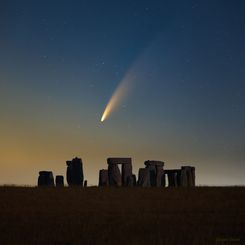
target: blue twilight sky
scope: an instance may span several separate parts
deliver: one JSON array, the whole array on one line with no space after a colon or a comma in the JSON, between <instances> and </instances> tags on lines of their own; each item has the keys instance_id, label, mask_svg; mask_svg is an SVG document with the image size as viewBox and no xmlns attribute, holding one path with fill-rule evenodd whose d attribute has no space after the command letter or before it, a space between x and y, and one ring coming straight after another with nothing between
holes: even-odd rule
<instances>
[{"instance_id":1,"label":"blue twilight sky","mask_svg":"<svg viewBox=\"0 0 245 245\"><path fill-rule=\"evenodd\" d=\"M29 1L0 0L0 109L1 113L0 128L0 184L36 184L38 171L43 169L52 170L56 174L65 174L65 161L79 155L84 161L85 176L90 184L97 184L99 169L106 168L106 158L110 156L129 156L133 158L134 173L143 165L144 160L152 159L165 161L165 169L175 168L188 164L196 166L197 183L201 185L224 185L245 184L245 49L245 2L241 0L170 1L158 0L94 0ZM120 82L124 81L131 77L130 93L125 96L117 107L102 124L100 120L107 103Z\"/></svg>"}]
</instances>

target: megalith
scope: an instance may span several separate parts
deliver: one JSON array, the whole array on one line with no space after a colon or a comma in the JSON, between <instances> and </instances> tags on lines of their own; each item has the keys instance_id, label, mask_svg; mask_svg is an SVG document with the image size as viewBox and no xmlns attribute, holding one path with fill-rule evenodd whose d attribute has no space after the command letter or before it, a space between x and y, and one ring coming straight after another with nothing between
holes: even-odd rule
<instances>
[{"instance_id":1,"label":"megalith","mask_svg":"<svg viewBox=\"0 0 245 245\"><path fill-rule=\"evenodd\" d=\"M195 184L195 167L191 167L191 171L192 175L191 173L192 177L192 185L194 188Z\"/></svg>"},{"instance_id":2,"label":"megalith","mask_svg":"<svg viewBox=\"0 0 245 245\"><path fill-rule=\"evenodd\" d=\"M144 163L146 167L147 168L149 169L150 179L150 185L158 187L165 186L165 180L164 171L163 166L164 168L164 162L160 161L150 160L148 160Z\"/></svg>"},{"instance_id":3,"label":"megalith","mask_svg":"<svg viewBox=\"0 0 245 245\"><path fill-rule=\"evenodd\" d=\"M190 187L194 187L195 185L195 167L189 166L182 166L181 168L182 182L182 186Z\"/></svg>"},{"instance_id":4,"label":"megalith","mask_svg":"<svg viewBox=\"0 0 245 245\"><path fill-rule=\"evenodd\" d=\"M188 173L187 173L188 171L186 167L181 167L181 173L180 182L180 186L185 187L189 186L188 185Z\"/></svg>"},{"instance_id":5,"label":"megalith","mask_svg":"<svg viewBox=\"0 0 245 245\"><path fill-rule=\"evenodd\" d=\"M64 177L61 175L57 175L55 179L56 187L64 187Z\"/></svg>"},{"instance_id":6,"label":"megalith","mask_svg":"<svg viewBox=\"0 0 245 245\"><path fill-rule=\"evenodd\" d=\"M119 168L117 164L109 164L108 166L108 170L109 184L110 186L114 186L118 187L122 185L122 178Z\"/></svg>"},{"instance_id":7,"label":"megalith","mask_svg":"<svg viewBox=\"0 0 245 245\"><path fill-rule=\"evenodd\" d=\"M132 159L130 158L109 158L107 159L108 167L108 171L109 185L112 186L133 186L134 180L133 181L132 166ZM122 175L118 166L120 163L122 166Z\"/></svg>"},{"instance_id":8,"label":"megalith","mask_svg":"<svg viewBox=\"0 0 245 245\"><path fill-rule=\"evenodd\" d=\"M140 168L138 174L138 186L145 187L149 187L151 186L150 177L150 172L149 168Z\"/></svg>"},{"instance_id":9,"label":"megalith","mask_svg":"<svg viewBox=\"0 0 245 245\"><path fill-rule=\"evenodd\" d=\"M108 186L109 184L108 174L108 170L104 169L103 169L99 171L99 186Z\"/></svg>"},{"instance_id":10,"label":"megalith","mask_svg":"<svg viewBox=\"0 0 245 245\"><path fill-rule=\"evenodd\" d=\"M39 173L38 182L38 186L54 186L54 179L52 171L40 171Z\"/></svg>"},{"instance_id":11,"label":"megalith","mask_svg":"<svg viewBox=\"0 0 245 245\"><path fill-rule=\"evenodd\" d=\"M83 186L83 181L84 177L83 172L83 164L81 159L76 157L77 158L72 159L71 161L67 161L67 171L66 175L68 184L70 186L76 185Z\"/></svg>"},{"instance_id":12,"label":"megalith","mask_svg":"<svg viewBox=\"0 0 245 245\"><path fill-rule=\"evenodd\" d=\"M125 186L131 186L133 185L132 170L132 165L131 160L130 158L130 163L126 163L122 164L122 185Z\"/></svg>"}]
</instances>

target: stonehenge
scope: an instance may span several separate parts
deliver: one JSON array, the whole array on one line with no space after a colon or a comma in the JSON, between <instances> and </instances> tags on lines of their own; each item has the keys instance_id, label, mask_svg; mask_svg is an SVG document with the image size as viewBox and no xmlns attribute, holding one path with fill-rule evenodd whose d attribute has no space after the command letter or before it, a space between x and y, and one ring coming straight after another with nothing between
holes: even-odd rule
<instances>
[{"instance_id":1,"label":"stonehenge","mask_svg":"<svg viewBox=\"0 0 245 245\"><path fill-rule=\"evenodd\" d=\"M67 166L67 170L66 175L68 185L71 186L75 185L78 186L83 186L83 181L84 177L83 172L83 164L81 159L76 157L70 161L66 161Z\"/></svg>"},{"instance_id":2,"label":"stonehenge","mask_svg":"<svg viewBox=\"0 0 245 245\"><path fill-rule=\"evenodd\" d=\"M133 173L132 162L132 158L124 158L116 157L116 158L107 158L107 169L103 169L99 170L99 180L98 187L104 187L108 186L113 187L135 187L133 186L144 187L195 187L196 183L195 178L195 167L186 165L183 166L179 169L164 169L164 161L148 160L144 162L145 167L138 170L138 179ZM76 157L71 160L66 162L67 167L66 176L67 184L70 186L82 186L87 187L87 180L84 181L83 166L82 159ZM39 171L38 186L51 186L64 187L64 177L60 175L57 175L54 182L53 172L49 171Z\"/></svg>"},{"instance_id":3,"label":"stonehenge","mask_svg":"<svg viewBox=\"0 0 245 245\"><path fill-rule=\"evenodd\" d=\"M133 176L132 169L132 159L130 158L108 158L107 161L108 166L108 170L103 169L99 171L99 186L112 186L116 187L125 186L132 186L136 185L136 178L134 174ZM120 171L119 166L120 165L121 165L121 170L123 171Z\"/></svg>"},{"instance_id":4,"label":"stonehenge","mask_svg":"<svg viewBox=\"0 0 245 245\"><path fill-rule=\"evenodd\" d=\"M40 171L39 173L38 182L38 186L54 186L54 180L53 173L50 171Z\"/></svg>"},{"instance_id":5,"label":"stonehenge","mask_svg":"<svg viewBox=\"0 0 245 245\"><path fill-rule=\"evenodd\" d=\"M132 168L132 162L131 158L109 158L107 159L108 167L108 173L109 185L112 186L133 186L134 181L133 177ZM118 165L122 165L122 173L121 173L119 168Z\"/></svg>"}]
</instances>

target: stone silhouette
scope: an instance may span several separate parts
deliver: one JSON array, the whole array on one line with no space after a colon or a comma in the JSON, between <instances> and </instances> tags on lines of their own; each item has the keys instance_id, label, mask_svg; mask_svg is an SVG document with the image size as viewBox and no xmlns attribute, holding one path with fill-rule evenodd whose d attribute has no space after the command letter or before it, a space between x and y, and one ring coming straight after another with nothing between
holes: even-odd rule
<instances>
[{"instance_id":1,"label":"stone silhouette","mask_svg":"<svg viewBox=\"0 0 245 245\"><path fill-rule=\"evenodd\" d=\"M99 186L108 186L109 184L108 174L108 170L103 169L99 171Z\"/></svg>"},{"instance_id":2,"label":"stone silhouette","mask_svg":"<svg viewBox=\"0 0 245 245\"><path fill-rule=\"evenodd\" d=\"M132 171L132 159L130 158L109 158L107 159L108 167L108 171L109 185L112 186L132 186L134 185L134 181ZM120 163L122 166L122 175L118 166Z\"/></svg>"},{"instance_id":3,"label":"stone silhouette","mask_svg":"<svg viewBox=\"0 0 245 245\"><path fill-rule=\"evenodd\" d=\"M165 186L165 178L164 171L163 166L164 168L164 162L160 161L150 160L146 161L145 160L145 165L147 169L148 167L150 174L150 185L154 187L154 186L158 187Z\"/></svg>"},{"instance_id":4,"label":"stone silhouette","mask_svg":"<svg viewBox=\"0 0 245 245\"><path fill-rule=\"evenodd\" d=\"M38 186L54 186L54 180L53 173L50 171L40 171L39 173L38 182Z\"/></svg>"},{"instance_id":5,"label":"stone silhouette","mask_svg":"<svg viewBox=\"0 0 245 245\"><path fill-rule=\"evenodd\" d=\"M67 170L66 175L68 185L71 186L75 185L79 186L83 186L84 175L83 174L83 164L81 159L76 157L70 161L68 161L66 162L67 166Z\"/></svg>"},{"instance_id":6,"label":"stone silhouette","mask_svg":"<svg viewBox=\"0 0 245 245\"><path fill-rule=\"evenodd\" d=\"M64 177L60 175L57 175L55 180L56 186L57 187L64 187Z\"/></svg>"},{"instance_id":7,"label":"stone silhouette","mask_svg":"<svg viewBox=\"0 0 245 245\"><path fill-rule=\"evenodd\" d=\"M132 158L108 158L107 161L108 165L108 169L101 169L99 172L99 186L112 186L119 187L123 186L128 187L138 186L143 187L166 187L165 176L167 176L168 180L168 187L195 187L195 167L191 166L183 166L179 169L174 169L164 170L164 162L160 161L152 160L148 160L144 162L145 168L140 168L138 174L138 180L136 180L136 176L132 172ZM82 160L76 157L70 161L66 161L67 167L66 177L68 185L71 186L77 185L87 187L87 180L84 181L83 166ZM38 186L54 186L54 179L52 171L40 171L38 179ZM57 187L64 186L64 177L60 175L56 175L55 182ZM119 165L121 165L121 172L119 166Z\"/></svg>"},{"instance_id":8,"label":"stone silhouette","mask_svg":"<svg viewBox=\"0 0 245 245\"><path fill-rule=\"evenodd\" d=\"M181 171L185 171L186 175L186 186L191 187L195 186L195 167L189 166L182 166L181 169Z\"/></svg>"},{"instance_id":9,"label":"stone silhouette","mask_svg":"<svg viewBox=\"0 0 245 245\"><path fill-rule=\"evenodd\" d=\"M150 177L150 169L148 168L140 168L138 174L138 186L145 187L149 187L151 186Z\"/></svg>"},{"instance_id":10,"label":"stone silhouette","mask_svg":"<svg viewBox=\"0 0 245 245\"><path fill-rule=\"evenodd\" d=\"M114 186L118 187L122 185L122 178L119 168L117 164L109 164L108 166L108 170L109 184L110 186Z\"/></svg>"},{"instance_id":11,"label":"stone silhouette","mask_svg":"<svg viewBox=\"0 0 245 245\"><path fill-rule=\"evenodd\" d=\"M175 187L179 186L184 187L194 187L195 185L195 168L190 166L182 166L181 169L179 169L165 170L166 173L168 177L168 186L171 187Z\"/></svg>"}]
</instances>

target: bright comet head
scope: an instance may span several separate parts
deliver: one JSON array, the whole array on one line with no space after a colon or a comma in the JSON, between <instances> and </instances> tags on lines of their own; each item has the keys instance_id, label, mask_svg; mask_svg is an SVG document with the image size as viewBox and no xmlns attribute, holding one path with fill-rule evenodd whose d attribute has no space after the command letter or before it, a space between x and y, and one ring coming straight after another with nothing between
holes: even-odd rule
<instances>
[{"instance_id":1,"label":"bright comet head","mask_svg":"<svg viewBox=\"0 0 245 245\"><path fill-rule=\"evenodd\" d=\"M111 113L118 105L124 96L125 97L128 93L128 92L130 89L131 81L130 77L131 77L128 73L116 89L106 106L106 107L101 118L101 122L108 118L108 117Z\"/></svg>"}]
</instances>

